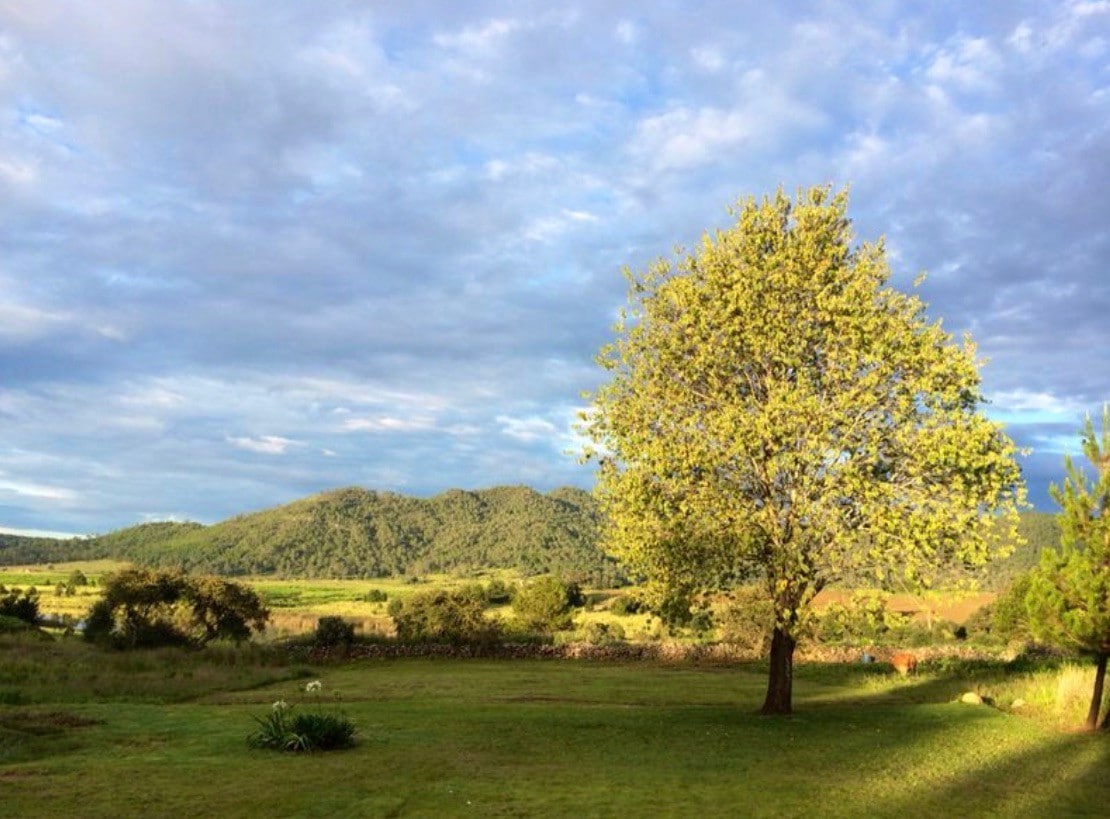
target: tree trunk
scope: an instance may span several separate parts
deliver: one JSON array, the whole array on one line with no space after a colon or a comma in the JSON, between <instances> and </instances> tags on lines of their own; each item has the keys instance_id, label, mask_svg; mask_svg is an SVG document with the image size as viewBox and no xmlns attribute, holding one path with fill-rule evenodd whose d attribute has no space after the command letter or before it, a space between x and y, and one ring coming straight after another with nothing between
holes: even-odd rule
<instances>
[{"instance_id":1,"label":"tree trunk","mask_svg":"<svg viewBox=\"0 0 1110 819\"><path fill-rule=\"evenodd\" d=\"M1101 653L1096 656L1096 673L1091 702L1085 726L1086 730L1095 730L1097 726L1106 729L1110 720L1110 712L1103 721L1101 726L1098 725L1098 719L1101 708L1108 657L1107 653Z\"/></svg>"},{"instance_id":2,"label":"tree trunk","mask_svg":"<svg viewBox=\"0 0 1110 819\"><path fill-rule=\"evenodd\" d=\"M766 698L761 710L763 715L787 715L792 713L793 656L796 640L777 625L773 630L770 655L770 670Z\"/></svg>"}]
</instances>

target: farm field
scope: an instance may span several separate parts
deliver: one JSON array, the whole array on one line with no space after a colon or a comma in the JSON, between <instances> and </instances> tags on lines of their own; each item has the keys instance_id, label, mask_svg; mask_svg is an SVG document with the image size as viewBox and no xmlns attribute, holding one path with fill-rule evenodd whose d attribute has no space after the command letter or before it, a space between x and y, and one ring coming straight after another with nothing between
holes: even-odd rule
<instances>
[{"instance_id":1,"label":"farm field","mask_svg":"<svg viewBox=\"0 0 1110 819\"><path fill-rule=\"evenodd\" d=\"M416 578L394 577L352 580L257 578L235 578L259 592L272 612L267 636L277 638L310 633L321 616L340 616L355 624L362 634L388 634L392 627L387 612L387 602L370 602L366 597L373 589L384 593L389 600L431 588L451 588L498 578L509 583L523 582L521 575L503 571L491 571L472 577L443 574ZM40 592L40 609L45 616L81 618L99 595L98 585L78 586L72 596L58 595L55 588L75 570L80 570L95 583L105 574L129 565L117 561L99 560L56 564L0 567L0 583L8 587L34 586ZM916 595L894 594L887 605L891 611L909 614L918 620L936 618L963 624L972 613L997 597L992 591L938 590ZM621 623L631 638L651 634L646 616L615 617L606 610L605 600L634 590L591 589L592 604L577 614L579 625L591 622ZM821 593L815 602L818 608L833 602L845 602L850 596L849 590L831 589ZM508 617L508 606L490 610L493 617Z\"/></svg>"},{"instance_id":2,"label":"farm field","mask_svg":"<svg viewBox=\"0 0 1110 819\"><path fill-rule=\"evenodd\" d=\"M938 672L903 681L876 667L807 665L799 667L794 717L768 718L756 715L766 676L761 666L706 667L529 660L371 660L312 667L287 663L264 648L104 653L78 642L26 643L7 636L0 645L0 773L6 814L24 816L489 816L732 816L929 816L1100 816L1110 802L1110 749L1103 737L1068 733L1045 722L955 700L968 680ZM244 738L277 699L297 704L309 679L318 679L359 727L359 744L352 750L300 755L248 749Z\"/></svg>"}]
</instances>

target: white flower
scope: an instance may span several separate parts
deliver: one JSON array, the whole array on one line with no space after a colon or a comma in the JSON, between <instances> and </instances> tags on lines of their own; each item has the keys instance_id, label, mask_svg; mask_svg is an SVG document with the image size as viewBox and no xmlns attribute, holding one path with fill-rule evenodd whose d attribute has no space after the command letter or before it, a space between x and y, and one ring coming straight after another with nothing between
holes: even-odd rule
<instances>
[{"instance_id":1,"label":"white flower","mask_svg":"<svg viewBox=\"0 0 1110 819\"><path fill-rule=\"evenodd\" d=\"M319 692L322 688L322 682L319 680L315 680L306 684L305 691L309 693L314 692Z\"/></svg>"},{"instance_id":2,"label":"white flower","mask_svg":"<svg viewBox=\"0 0 1110 819\"><path fill-rule=\"evenodd\" d=\"M283 700L279 700L272 703L272 708L275 712L280 711L287 709L287 703Z\"/></svg>"}]
</instances>

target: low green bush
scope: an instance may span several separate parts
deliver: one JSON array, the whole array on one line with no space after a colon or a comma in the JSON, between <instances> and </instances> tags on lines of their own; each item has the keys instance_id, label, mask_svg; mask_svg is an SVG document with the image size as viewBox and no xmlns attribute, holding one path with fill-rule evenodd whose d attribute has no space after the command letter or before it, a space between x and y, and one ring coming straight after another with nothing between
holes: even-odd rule
<instances>
[{"instance_id":1,"label":"low green bush","mask_svg":"<svg viewBox=\"0 0 1110 819\"><path fill-rule=\"evenodd\" d=\"M0 593L4 593L0 598L0 616L6 616L16 618L30 624L36 624L39 618L39 598L37 590L33 586L23 591L15 587L9 591L0 586Z\"/></svg>"},{"instance_id":2,"label":"low green bush","mask_svg":"<svg viewBox=\"0 0 1110 819\"><path fill-rule=\"evenodd\" d=\"M313 695L313 700L292 706L282 699L273 703L270 713L263 717L254 717L259 729L248 736L247 741L249 747L298 752L324 751L351 747L355 742L356 726L338 707L337 702L329 707L324 705L321 700L322 683L318 680L307 683L304 690L306 694Z\"/></svg>"},{"instance_id":3,"label":"low green bush","mask_svg":"<svg viewBox=\"0 0 1110 819\"><path fill-rule=\"evenodd\" d=\"M848 601L831 603L814 616L810 629L811 636L820 643L871 643L884 641L888 635L898 643L915 642L917 632L907 616L888 609L890 594L876 590L854 591Z\"/></svg>"},{"instance_id":4,"label":"low green bush","mask_svg":"<svg viewBox=\"0 0 1110 819\"><path fill-rule=\"evenodd\" d=\"M644 609L644 602L639 598L635 596L626 594L622 594L615 599L610 606L610 611L615 614L625 616L636 614Z\"/></svg>"},{"instance_id":5,"label":"low green bush","mask_svg":"<svg viewBox=\"0 0 1110 819\"><path fill-rule=\"evenodd\" d=\"M480 644L498 642L502 636L498 623L484 617L485 601L468 594L439 589L415 594L407 598L396 598L389 604L389 613L394 621L397 637L400 641L413 643Z\"/></svg>"},{"instance_id":6,"label":"low green bush","mask_svg":"<svg viewBox=\"0 0 1110 819\"><path fill-rule=\"evenodd\" d=\"M521 587L513 597L512 604L513 611L519 625L522 629L546 633L569 629L573 621L572 608L583 606L585 599L579 585L573 582L569 583L554 577L542 577L532 581Z\"/></svg>"},{"instance_id":7,"label":"low green bush","mask_svg":"<svg viewBox=\"0 0 1110 819\"><path fill-rule=\"evenodd\" d=\"M514 593L514 587L499 578L491 579L486 585L485 590L485 595L487 603L491 605L503 605L510 602Z\"/></svg>"},{"instance_id":8,"label":"low green bush","mask_svg":"<svg viewBox=\"0 0 1110 819\"><path fill-rule=\"evenodd\" d=\"M345 647L349 648L354 641L355 635L355 626L338 616L325 616L318 619L314 637L314 646L324 648Z\"/></svg>"},{"instance_id":9,"label":"low green bush","mask_svg":"<svg viewBox=\"0 0 1110 819\"><path fill-rule=\"evenodd\" d=\"M589 622L582 630L581 637L586 642L593 645L608 645L621 642L625 639L625 630L619 623Z\"/></svg>"},{"instance_id":10,"label":"low green bush","mask_svg":"<svg viewBox=\"0 0 1110 819\"><path fill-rule=\"evenodd\" d=\"M766 654L770 646L770 638L774 622L774 615L772 603L764 592L756 587L743 587L735 590L730 594L729 603L717 614L717 627L721 641L744 650L755 652L761 655Z\"/></svg>"},{"instance_id":11,"label":"low green bush","mask_svg":"<svg viewBox=\"0 0 1110 819\"><path fill-rule=\"evenodd\" d=\"M372 603L386 602L388 599L388 594L383 590L375 588L370 590L365 596L365 600Z\"/></svg>"}]
</instances>

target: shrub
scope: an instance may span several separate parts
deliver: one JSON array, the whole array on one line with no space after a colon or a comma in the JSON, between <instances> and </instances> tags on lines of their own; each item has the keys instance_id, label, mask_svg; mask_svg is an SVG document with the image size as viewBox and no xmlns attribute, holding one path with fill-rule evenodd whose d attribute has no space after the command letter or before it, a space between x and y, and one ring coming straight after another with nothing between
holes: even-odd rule
<instances>
[{"instance_id":1,"label":"shrub","mask_svg":"<svg viewBox=\"0 0 1110 819\"><path fill-rule=\"evenodd\" d=\"M811 628L812 636L820 642L834 643L841 642L875 642L894 630L902 641L918 633L911 625L907 616L887 610L890 595L884 592L868 590L853 592L847 603L832 602L815 616Z\"/></svg>"},{"instance_id":2,"label":"shrub","mask_svg":"<svg viewBox=\"0 0 1110 819\"><path fill-rule=\"evenodd\" d=\"M309 704L313 710L290 705L282 699L273 703L270 713L261 718L254 717L259 729L248 736L247 741L249 747L298 752L335 750L349 747L354 744L357 730L353 722L336 706L324 709L319 692L323 688L318 680L307 684L305 691L316 695Z\"/></svg>"},{"instance_id":3,"label":"shrub","mask_svg":"<svg viewBox=\"0 0 1110 819\"><path fill-rule=\"evenodd\" d=\"M317 625L314 636L314 645L318 647L325 647L329 648L341 646L349 648L354 640L354 624L349 623L339 616L325 616L318 619Z\"/></svg>"},{"instance_id":4,"label":"shrub","mask_svg":"<svg viewBox=\"0 0 1110 819\"><path fill-rule=\"evenodd\" d=\"M79 569L74 569L67 578L66 584L76 587L89 585L89 581L86 575Z\"/></svg>"},{"instance_id":5,"label":"shrub","mask_svg":"<svg viewBox=\"0 0 1110 819\"><path fill-rule=\"evenodd\" d=\"M7 615L0 614L0 634L9 633L25 632L35 628L32 624L20 618Z\"/></svg>"},{"instance_id":6,"label":"shrub","mask_svg":"<svg viewBox=\"0 0 1110 819\"><path fill-rule=\"evenodd\" d=\"M24 591L17 589L8 590L0 599L0 616L7 616L16 618L32 625L37 623L39 619L39 598L37 589L31 587Z\"/></svg>"},{"instance_id":7,"label":"shrub","mask_svg":"<svg viewBox=\"0 0 1110 819\"><path fill-rule=\"evenodd\" d=\"M458 644L494 642L501 638L499 625L484 616L484 601L465 594L443 590L431 590L426 592L418 593L406 599L394 599L389 605L389 614L393 618L398 639L404 642L418 642Z\"/></svg>"},{"instance_id":8,"label":"shrub","mask_svg":"<svg viewBox=\"0 0 1110 819\"><path fill-rule=\"evenodd\" d=\"M388 599L388 594L382 590L377 588L369 590L365 597L366 601L373 603L386 602Z\"/></svg>"},{"instance_id":9,"label":"shrub","mask_svg":"<svg viewBox=\"0 0 1110 819\"><path fill-rule=\"evenodd\" d=\"M575 604L580 605L583 600L581 590L577 584L568 584L554 577L542 577L522 587L513 598L512 605L514 613L522 628L546 633L570 628L572 621L571 609Z\"/></svg>"},{"instance_id":10,"label":"shrub","mask_svg":"<svg viewBox=\"0 0 1110 819\"><path fill-rule=\"evenodd\" d=\"M617 597L610 606L610 611L615 614L623 616L639 613L644 607L643 601L637 597L625 594Z\"/></svg>"},{"instance_id":11,"label":"shrub","mask_svg":"<svg viewBox=\"0 0 1110 819\"><path fill-rule=\"evenodd\" d=\"M696 635L703 636L712 630L714 626L714 619L711 612L706 608L699 608L692 613L687 627Z\"/></svg>"},{"instance_id":12,"label":"shrub","mask_svg":"<svg viewBox=\"0 0 1110 819\"><path fill-rule=\"evenodd\" d=\"M619 623L588 622L582 630L582 637L584 641L593 645L607 645L623 641L625 637L625 630Z\"/></svg>"},{"instance_id":13,"label":"shrub","mask_svg":"<svg viewBox=\"0 0 1110 819\"><path fill-rule=\"evenodd\" d=\"M1032 574L1025 574L1020 577L990 605L990 634L1006 641L1027 641L1032 639L1028 613L1025 602L1032 583Z\"/></svg>"},{"instance_id":14,"label":"shrub","mask_svg":"<svg viewBox=\"0 0 1110 819\"><path fill-rule=\"evenodd\" d=\"M513 588L503 580L496 578L489 581L485 589L485 595L487 603L491 605L501 605L509 603L513 595Z\"/></svg>"},{"instance_id":15,"label":"shrub","mask_svg":"<svg viewBox=\"0 0 1110 819\"><path fill-rule=\"evenodd\" d=\"M774 615L772 603L761 589L754 587L744 587L731 592L729 604L718 615L718 627L721 641L738 647L744 650L756 652L762 655L769 651L771 633L774 623Z\"/></svg>"}]
</instances>

